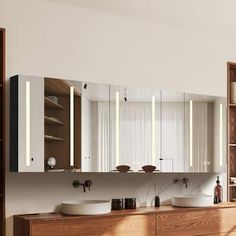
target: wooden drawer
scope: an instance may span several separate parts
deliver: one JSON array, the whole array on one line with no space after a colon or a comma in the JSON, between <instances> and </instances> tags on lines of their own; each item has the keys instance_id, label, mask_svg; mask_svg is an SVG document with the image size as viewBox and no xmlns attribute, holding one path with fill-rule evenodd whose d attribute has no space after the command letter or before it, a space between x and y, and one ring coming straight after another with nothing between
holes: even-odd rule
<instances>
[{"instance_id":1,"label":"wooden drawer","mask_svg":"<svg viewBox=\"0 0 236 236\"><path fill-rule=\"evenodd\" d=\"M172 213L168 213L158 214L156 224L157 222L157 236L174 236L179 235L183 236L204 235L230 235L234 236L236 231L236 209L206 209L208 210L185 211Z\"/></svg>"},{"instance_id":2,"label":"wooden drawer","mask_svg":"<svg viewBox=\"0 0 236 236\"><path fill-rule=\"evenodd\" d=\"M31 224L31 236L114 236L129 236L133 235L138 236L150 236L155 235L155 214L151 214L147 215L126 216L118 217L100 217L84 219L73 219L62 221L55 221L35 223ZM17 236L20 234L14 234ZM20 236L25 236L21 234Z\"/></svg>"},{"instance_id":3,"label":"wooden drawer","mask_svg":"<svg viewBox=\"0 0 236 236\"><path fill-rule=\"evenodd\" d=\"M236 236L236 232L226 232L228 233L223 233L213 234L207 235L210 236Z\"/></svg>"}]
</instances>

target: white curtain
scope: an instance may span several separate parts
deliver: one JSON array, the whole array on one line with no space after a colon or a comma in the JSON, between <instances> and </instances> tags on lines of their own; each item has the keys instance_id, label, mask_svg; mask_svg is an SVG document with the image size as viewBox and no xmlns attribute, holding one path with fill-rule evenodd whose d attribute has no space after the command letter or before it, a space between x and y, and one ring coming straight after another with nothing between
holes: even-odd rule
<instances>
[{"instance_id":1,"label":"white curtain","mask_svg":"<svg viewBox=\"0 0 236 236\"><path fill-rule=\"evenodd\" d=\"M131 102L127 103L121 103L120 110L120 159L119 163L121 164L130 165L133 170L136 171L141 170L142 165L152 165L152 157L151 148L152 141L151 130L152 126L151 121L151 115L152 113L151 108L151 103L146 103Z\"/></svg>"},{"instance_id":2,"label":"white curtain","mask_svg":"<svg viewBox=\"0 0 236 236\"><path fill-rule=\"evenodd\" d=\"M189 103L184 104L179 102L166 102L162 104L162 120L160 114L160 104L156 102L156 164L158 169L164 172L206 171L208 159L208 123L208 103L204 102L193 103L193 167L189 167ZM137 171L144 165L152 164L152 126L151 122L152 110L151 102L120 102L120 149L119 164L130 165L132 170ZM104 103L98 102L98 131L96 135L98 144L98 161L99 171L108 171L115 170L116 166L115 149L115 102ZM161 127L162 129L162 139L161 136ZM162 157L162 161L158 160Z\"/></svg>"},{"instance_id":3,"label":"white curtain","mask_svg":"<svg viewBox=\"0 0 236 236\"><path fill-rule=\"evenodd\" d=\"M109 141L110 143L109 136L110 123L109 112L109 103L103 103L99 102L98 105L98 121L97 134L95 133L97 137L98 146L97 151L98 149L98 163L97 161L98 167L98 171L101 172L108 172L111 170L110 167L110 154L109 152L110 148Z\"/></svg>"},{"instance_id":4,"label":"white curtain","mask_svg":"<svg viewBox=\"0 0 236 236\"><path fill-rule=\"evenodd\" d=\"M185 122L184 104L180 102L164 102L162 105L162 147L161 156L163 160L159 162L161 171L166 172L171 172L173 171L178 172L184 172L184 126Z\"/></svg>"},{"instance_id":5,"label":"white curtain","mask_svg":"<svg viewBox=\"0 0 236 236\"><path fill-rule=\"evenodd\" d=\"M186 104L186 126L185 124L186 130L185 153L186 156L185 161L185 170L195 172L207 172L209 168L211 168L212 162L211 164L212 154L211 152L213 147L209 144L209 140L214 139L211 133L211 125L213 129L213 122L214 118L211 116L213 115L210 111L210 103L204 102L193 102L193 111L192 142L192 168L190 165L190 134L189 103Z\"/></svg>"}]
</instances>

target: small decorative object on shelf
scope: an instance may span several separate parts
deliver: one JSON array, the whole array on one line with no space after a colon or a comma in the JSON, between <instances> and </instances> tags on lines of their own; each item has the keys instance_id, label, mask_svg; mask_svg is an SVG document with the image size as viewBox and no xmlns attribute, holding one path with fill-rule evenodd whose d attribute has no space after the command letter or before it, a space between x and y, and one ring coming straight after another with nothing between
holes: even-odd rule
<instances>
[{"instance_id":1,"label":"small decorative object on shelf","mask_svg":"<svg viewBox=\"0 0 236 236\"><path fill-rule=\"evenodd\" d=\"M115 168L120 172L125 173L126 173L130 170L130 166L124 165L120 165Z\"/></svg>"},{"instance_id":2,"label":"small decorative object on shelf","mask_svg":"<svg viewBox=\"0 0 236 236\"><path fill-rule=\"evenodd\" d=\"M58 103L58 97L54 96L47 96L47 98L56 103Z\"/></svg>"},{"instance_id":3,"label":"small decorative object on shelf","mask_svg":"<svg viewBox=\"0 0 236 236\"><path fill-rule=\"evenodd\" d=\"M236 184L236 177L230 177L230 183L231 185Z\"/></svg>"},{"instance_id":4,"label":"small decorative object on shelf","mask_svg":"<svg viewBox=\"0 0 236 236\"><path fill-rule=\"evenodd\" d=\"M54 169L54 168L56 165L56 158L54 157L49 157L47 163L50 168L50 169Z\"/></svg>"},{"instance_id":5,"label":"small decorative object on shelf","mask_svg":"<svg viewBox=\"0 0 236 236\"><path fill-rule=\"evenodd\" d=\"M151 173L156 170L156 166L150 165L144 165L146 166L142 166L142 169L147 173Z\"/></svg>"}]
</instances>

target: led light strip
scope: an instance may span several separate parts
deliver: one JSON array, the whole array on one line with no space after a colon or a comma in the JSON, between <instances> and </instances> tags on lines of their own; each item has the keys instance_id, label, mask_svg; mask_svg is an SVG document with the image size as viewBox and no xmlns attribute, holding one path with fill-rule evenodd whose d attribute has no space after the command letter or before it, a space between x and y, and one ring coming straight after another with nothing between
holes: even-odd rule
<instances>
[{"instance_id":1,"label":"led light strip","mask_svg":"<svg viewBox=\"0 0 236 236\"><path fill-rule=\"evenodd\" d=\"M152 96L152 165L155 165L155 157L156 153L155 146L156 139L155 130L155 96Z\"/></svg>"},{"instance_id":2,"label":"led light strip","mask_svg":"<svg viewBox=\"0 0 236 236\"><path fill-rule=\"evenodd\" d=\"M70 166L74 166L74 87L70 87Z\"/></svg>"},{"instance_id":3,"label":"led light strip","mask_svg":"<svg viewBox=\"0 0 236 236\"><path fill-rule=\"evenodd\" d=\"M223 163L223 138L222 140L223 134L223 107L221 103L220 105L220 125L219 123L220 127L220 136L219 134L220 141L219 139L220 145L219 145L220 147L220 151L219 149L220 155L220 167L222 167Z\"/></svg>"},{"instance_id":4,"label":"led light strip","mask_svg":"<svg viewBox=\"0 0 236 236\"><path fill-rule=\"evenodd\" d=\"M190 151L189 155L190 155L189 159L190 163L189 164L191 168L193 165L193 145L192 147L193 143L193 102L191 99L189 104L190 106L190 115L189 113L190 117L190 142L189 153Z\"/></svg>"},{"instance_id":5,"label":"led light strip","mask_svg":"<svg viewBox=\"0 0 236 236\"><path fill-rule=\"evenodd\" d=\"M120 127L119 128L120 124L120 109L119 96L119 92L116 92L116 141L115 139L116 145L116 166L120 165L119 164L119 157L120 153L119 151L120 147L120 143L119 141L120 135L119 131Z\"/></svg>"},{"instance_id":6,"label":"led light strip","mask_svg":"<svg viewBox=\"0 0 236 236\"><path fill-rule=\"evenodd\" d=\"M30 82L28 81L26 81L26 120L25 118L26 122L26 166L30 166L30 144L31 146L30 141L30 119L31 121L30 112Z\"/></svg>"}]
</instances>

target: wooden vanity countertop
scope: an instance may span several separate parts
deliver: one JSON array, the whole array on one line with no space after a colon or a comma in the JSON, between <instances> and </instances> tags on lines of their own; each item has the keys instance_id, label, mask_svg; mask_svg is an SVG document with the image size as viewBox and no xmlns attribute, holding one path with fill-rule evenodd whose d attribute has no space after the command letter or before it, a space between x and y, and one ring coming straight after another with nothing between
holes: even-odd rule
<instances>
[{"instance_id":1,"label":"wooden vanity countertop","mask_svg":"<svg viewBox=\"0 0 236 236\"><path fill-rule=\"evenodd\" d=\"M210 210L214 209L231 208L236 208L236 202L225 202L223 203L214 205L210 207L198 208L185 208L169 206L161 206L157 208L153 207L147 207L134 209L122 210L115 210L111 211L111 213L103 215L78 216L72 216L64 215L60 213L39 213L33 214L15 215L14 217L20 218L27 221L35 222L39 221L41 222L45 220L46 221L55 221L60 220L73 219L77 218L78 219L83 218L83 219L87 218L100 217L107 217L133 215L154 214L170 213L173 212L173 213L183 211L199 211L208 209Z\"/></svg>"}]
</instances>

